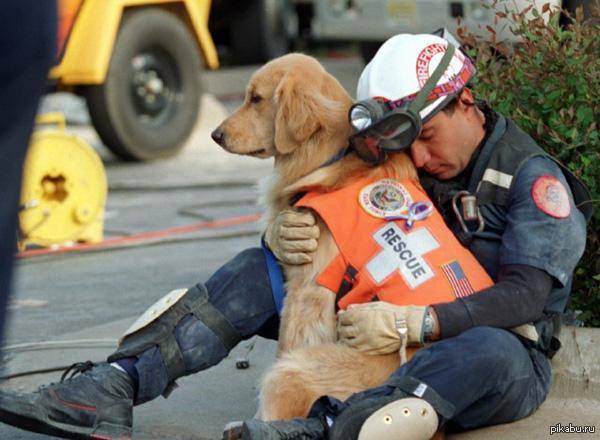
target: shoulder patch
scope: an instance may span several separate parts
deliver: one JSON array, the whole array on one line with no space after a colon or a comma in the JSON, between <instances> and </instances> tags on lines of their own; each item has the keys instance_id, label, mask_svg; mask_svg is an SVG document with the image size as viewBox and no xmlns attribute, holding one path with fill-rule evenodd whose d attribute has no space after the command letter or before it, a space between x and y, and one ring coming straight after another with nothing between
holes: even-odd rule
<instances>
[{"instance_id":1,"label":"shoulder patch","mask_svg":"<svg viewBox=\"0 0 600 440\"><path fill-rule=\"evenodd\" d=\"M410 194L406 188L398 182L392 179L381 179L362 188L359 194L359 201L362 208L370 215L380 218L384 218L401 214L407 212L408 208L412 202Z\"/></svg>"},{"instance_id":2,"label":"shoulder patch","mask_svg":"<svg viewBox=\"0 0 600 440\"><path fill-rule=\"evenodd\" d=\"M555 218L565 218L569 216L570 212L570 204L567 191L563 184L555 177L551 175L545 175L537 178L532 185L531 193L536 206L544 213Z\"/></svg>"}]
</instances>

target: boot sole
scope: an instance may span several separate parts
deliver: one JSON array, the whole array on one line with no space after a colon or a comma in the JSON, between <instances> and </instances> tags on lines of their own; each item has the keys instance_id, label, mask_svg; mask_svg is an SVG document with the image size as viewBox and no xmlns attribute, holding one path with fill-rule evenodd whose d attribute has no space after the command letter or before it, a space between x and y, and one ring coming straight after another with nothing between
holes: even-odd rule
<instances>
[{"instance_id":1,"label":"boot sole","mask_svg":"<svg viewBox=\"0 0 600 440\"><path fill-rule=\"evenodd\" d=\"M101 423L94 429L76 428L72 425L63 424L46 420L42 420L31 418L0 409L0 421L12 426L29 431L68 439L79 440L131 440L132 429L126 426Z\"/></svg>"}]
</instances>

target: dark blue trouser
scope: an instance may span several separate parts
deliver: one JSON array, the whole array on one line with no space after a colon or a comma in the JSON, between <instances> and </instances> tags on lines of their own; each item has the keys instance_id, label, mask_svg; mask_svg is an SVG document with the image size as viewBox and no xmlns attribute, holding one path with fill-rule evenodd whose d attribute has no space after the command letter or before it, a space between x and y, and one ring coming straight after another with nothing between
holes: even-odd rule
<instances>
[{"instance_id":1,"label":"dark blue trouser","mask_svg":"<svg viewBox=\"0 0 600 440\"><path fill-rule=\"evenodd\" d=\"M457 409L451 423L465 429L517 420L532 413L545 399L549 389L551 375L549 362L543 354L533 349L527 350L515 335L505 330L487 327L475 327L455 337L440 341L418 352L411 360L396 371L393 375L409 375L426 383ZM206 283L211 302L230 322L244 339L257 334L274 340L277 336L279 320L271 293L264 257L260 249L248 249L223 266ZM227 351L213 333L193 316L186 316L175 329L176 337L182 351L188 375L216 364L227 355ZM153 399L162 393L167 385L166 371L158 349L149 349L140 356L136 366L140 378L137 403ZM382 393L379 388L373 393Z\"/></svg>"},{"instance_id":2,"label":"dark blue trouser","mask_svg":"<svg viewBox=\"0 0 600 440\"><path fill-rule=\"evenodd\" d=\"M0 8L0 346L5 320L5 315L12 275L12 262L16 247L18 206L20 194L22 170L39 100L46 82L46 75L54 53L56 26L55 2L48 0L2 0Z\"/></svg>"}]
</instances>

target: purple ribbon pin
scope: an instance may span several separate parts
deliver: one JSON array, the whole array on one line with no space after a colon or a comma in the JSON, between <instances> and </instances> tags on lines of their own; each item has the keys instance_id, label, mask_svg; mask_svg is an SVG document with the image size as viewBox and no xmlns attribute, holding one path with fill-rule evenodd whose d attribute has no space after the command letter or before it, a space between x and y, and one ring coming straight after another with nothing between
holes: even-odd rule
<instances>
[{"instance_id":1,"label":"purple ribbon pin","mask_svg":"<svg viewBox=\"0 0 600 440\"><path fill-rule=\"evenodd\" d=\"M422 220L430 216L433 211L433 204L429 201L421 201L419 202L414 202L410 204L407 214L398 214L393 216L385 217L386 220L390 221L402 219L406 220L406 228L411 229L414 223L414 222Z\"/></svg>"}]
</instances>

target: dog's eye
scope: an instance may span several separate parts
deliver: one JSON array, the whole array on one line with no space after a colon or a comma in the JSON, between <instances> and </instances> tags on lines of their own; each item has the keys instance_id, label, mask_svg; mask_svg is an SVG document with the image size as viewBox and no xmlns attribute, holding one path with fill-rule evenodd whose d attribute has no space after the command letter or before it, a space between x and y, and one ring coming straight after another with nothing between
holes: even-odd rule
<instances>
[{"instance_id":1,"label":"dog's eye","mask_svg":"<svg viewBox=\"0 0 600 440\"><path fill-rule=\"evenodd\" d=\"M254 94L253 93L250 97L250 102L254 104L261 102L262 98L261 96Z\"/></svg>"}]
</instances>

